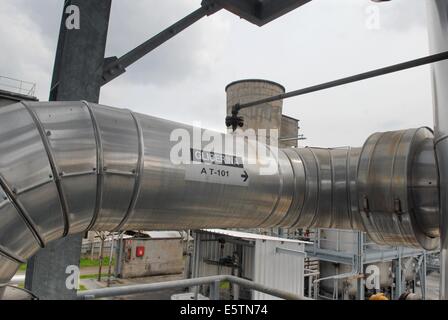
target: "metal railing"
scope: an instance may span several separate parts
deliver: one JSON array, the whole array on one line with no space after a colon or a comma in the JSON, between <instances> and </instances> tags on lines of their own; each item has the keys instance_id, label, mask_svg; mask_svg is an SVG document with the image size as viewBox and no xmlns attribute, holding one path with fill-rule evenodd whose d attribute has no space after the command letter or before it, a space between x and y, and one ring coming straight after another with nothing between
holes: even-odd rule
<instances>
[{"instance_id":1,"label":"metal railing","mask_svg":"<svg viewBox=\"0 0 448 320\"><path fill-rule=\"evenodd\" d=\"M304 269L304 277L305 279L308 278L308 289L307 296L310 298L314 297L313 296L314 285L313 285L316 280L319 279L320 275L320 272L313 270L308 269Z\"/></svg>"},{"instance_id":2,"label":"metal railing","mask_svg":"<svg viewBox=\"0 0 448 320\"><path fill-rule=\"evenodd\" d=\"M24 95L33 96L35 95L36 85L36 83L21 80L3 76L0 76L0 89L4 88L6 90L15 93Z\"/></svg>"},{"instance_id":3,"label":"metal railing","mask_svg":"<svg viewBox=\"0 0 448 320\"><path fill-rule=\"evenodd\" d=\"M215 300L219 300L220 298L219 290L221 282L227 281L236 285L261 292L270 295L287 300L313 300L313 299L281 290L273 288L248 280L234 276L228 275L220 275L216 276L213 276L178 280L165 282L146 284L126 286L113 287L89 290L80 292L77 295L79 299L94 299L146 293L169 289L184 288L197 287L202 285L211 284L210 299Z\"/></svg>"}]
</instances>

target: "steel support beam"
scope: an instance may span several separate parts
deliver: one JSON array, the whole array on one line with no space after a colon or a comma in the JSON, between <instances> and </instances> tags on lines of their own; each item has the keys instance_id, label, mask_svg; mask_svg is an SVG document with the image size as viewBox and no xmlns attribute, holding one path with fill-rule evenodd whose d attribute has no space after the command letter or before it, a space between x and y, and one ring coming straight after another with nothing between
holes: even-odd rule
<instances>
[{"instance_id":1,"label":"steel support beam","mask_svg":"<svg viewBox=\"0 0 448 320\"><path fill-rule=\"evenodd\" d=\"M215 0L227 10L258 26L262 26L299 7L311 1L312 0L266 0L262 1L256 0Z\"/></svg>"},{"instance_id":2,"label":"steel support beam","mask_svg":"<svg viewBox=\"0 0 448 320\"><path fill-rule=\"evenodd\" d=\"M305 250L306 252L308 257L314 257L320 260L324 261L344 264L351 265L355 264L356 257L353 253L338 252L330 250L322 249L314 249L311 247L307 247L306 245Z\"/></svg>"},{"instance_id":3,"label":"steel support beam","mask_svg":"<svg viewBox=\"0 0 448 320\"><path fill-rule=\"evenodd\" d=\"M193 278L198 278L199 276L199 265L201 260L200 256L201 246L201 233L196 231L193 231L194 242L193 263L193 270L192 275L193 273ZM194 293L194 297L196 301L198 299L199 291L199 286L196 286L192 288Z\"/></svg>"},{"instance_id":4,"label":"steel support beam","mask_svg":"<svg viewBox=\"0 0 448 320\"><path fill-rule=\"evenodd\" d=\"M365 250L365 255L364 264L368 264L380 261L391 261L397 259L399 257L404 258L416 256L422 254L423 251L404 247L398 247L393 249L380 251L376 250Z\"/></svg>"},{"instance_id":5,"label":"steel support beam","mask_svg":"<svg viewBox=\"0 0 448 320\"><path fill-rule=\"evenodd\" d=\"M432 66L433 93L434 109L434 123L435 147L439 173L440 221L440 233L441 247L440 258L441 268L440 299L448 300L448 89L448 61L442 61ZM442 50L448 50L448 1L444 0L430 0L426 2L427 4L427 17L431 52L439 52Z\"/></svg>"},{"instance_id":6,"label":"steel support beam","mask_svg":"<svg viewBox=\"0 0 448 320\"><path fill-rule=\"evenodd\" d=\"M403 282L402 277L403 279L402 268L402 260L400 255L396 261L395 259L395 299L397 299L401 296L403 288L402 284Z\"/></svg>"},{"instance_id":7,"label":"steel support beam","mask_svg":"<svg viewBox=\"0 0 448 320\"><path fill-rule=\"evenodd\" d=\"M178 34L204 17L212 14L220 10L222 8L215 4L214 0L205 0L201 2L201 7L177 22L146 41L140 45L119 58L117 57L110 57L105 59L102 80L102 85L106 84L122 74L126 72L126 68L134 63Z\"/></svg>"},{"instance_id":8,"label":"steel support beam","mask_svg":"<svg viewBox=\"0 0 448 320\"><path fill-rule=\"evenodd\" d=\"M427 292L427 278L426 280L427 274L427 270L426 265L427 267L427 262L426 253L424 252L422 256L422 263L420 271L421 276L420 277L420 284L422 292L422 300L426 300Z\"/></svg>"},{"instance_id":9,"label":"steel support beam","mask_svg":"<svg viewBox=\"0 0 448 320\"><path fill-rule=\"evenodd\" d=\"M288 249L277 247L276 249L276 253L279 254L284 254L291 255L303 258L307 257L307 253L303 251Z\"/></svg>"},{"instance_id":10,"label":"steel support beam","mask_svg":"<svg viewBox=\"0 0 448 320\"><path fill-rule=\"evenodd\" d=\"M64 101L85 100L98 103L99 99L106 41L111 7L111 0L70 0L65 1L61 24L53 76L50 94L50 101ZM70 265L79 265L82 239L82 235L73 235L49 244L46 248L39 251L34 257L29 260L26 275L26 288L34 293L41 299L58 299L63 300L76 298L76 290L69 290L66 286L66 268ZM65 22L73 13L68 6L76 6L79 10L80 28L68 29Z\"/></svg>"},{"instance_id":11,"label":"steel support beam","mask_svg":"<svg viewBox=\"0 0 448 320\"><path fill-rule=\"evenodd\" d=\"M364 242L365 236L364 232L358 230L357 235L357 253L356 257L358 269L358 274L363 274L364 272ZM365 296L365 281L363 277L359 277L357 280L357 299L360 300L364 300Z\"/></svg>"}]
</instances>

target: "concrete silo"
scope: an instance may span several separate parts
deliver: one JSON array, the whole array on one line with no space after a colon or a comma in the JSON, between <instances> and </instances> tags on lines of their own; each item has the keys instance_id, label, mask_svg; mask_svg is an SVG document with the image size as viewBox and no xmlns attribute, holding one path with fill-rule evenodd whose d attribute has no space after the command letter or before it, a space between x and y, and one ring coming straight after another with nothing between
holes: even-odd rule
<instances>
[{"instance_id":1,"label":"concrete silo","mask_svg":"<svg viewBox=\"0 0 448 320\"><path fill-rule=\"evenodd\" d=\"M227 98L227 114L231 115L232 107L236 104L241 104L269 97L281 94L285 92L285 88L281 85L272 81L256 79L248 79L246 80L241 80L230 83L226 88ZM258 106L244 109L239 112L239 116L244 117L244 125L241 130L254 129L258 136L258 129L266 129L267 143L272 144L269 140L273 129L279 133L281 128L283 103L282 100L263 104Z\"/></svg>"}]
</instances>

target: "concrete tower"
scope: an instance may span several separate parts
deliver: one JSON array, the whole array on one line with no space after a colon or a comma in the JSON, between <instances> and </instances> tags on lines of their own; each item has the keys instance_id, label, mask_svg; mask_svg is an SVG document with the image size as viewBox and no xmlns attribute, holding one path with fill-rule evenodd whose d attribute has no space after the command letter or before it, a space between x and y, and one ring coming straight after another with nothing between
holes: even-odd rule
<instances>
[{"instance_id":1,"label":"concrete tower","mask_svg":"<svg viewBox=\"0 0 448 320\"><path fill-rule=\"evenodd\" d=\"M267 129L267 143L271 144L270 138L271 130L274 129L278 130L278 138L289 138L288 141L280 141L279 146L286 147L297 146L297 140L291 140L290 137L298 137L298 120L287 116L282 115L283 102L281 100L263 104L258 106L242 109L238 114L244 118L244 123L243 130L249 129L253 129L257 132L258 129ZM241 80L230 83L226 88L227 98L227 115L231 115L232 107L237 103L241 104L285 93L285 88L281 85L272 81L257 79L248 79L246 80Z\"/></svg>"}]
</instances>

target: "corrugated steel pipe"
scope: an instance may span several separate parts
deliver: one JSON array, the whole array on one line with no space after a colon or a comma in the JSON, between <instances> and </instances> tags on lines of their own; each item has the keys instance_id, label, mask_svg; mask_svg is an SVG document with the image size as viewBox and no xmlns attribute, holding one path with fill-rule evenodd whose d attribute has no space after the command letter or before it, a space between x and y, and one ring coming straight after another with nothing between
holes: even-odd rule
<instances>
[{"instance_id":1,"label":"corrugated steel pipe","mask_svg":"<svg viewBox=\"0 0 448 320\"><path fill-rule=\"evenodd\" d=\"M21 264L50 241L72 234L93 230L113 231L138 229L143 230L221 228L287 227L291 228L332 227L364 230L378 243L432 248L437 245L438 221L437 173L434 158L432 132L426 128L376 134L370 137L363 148L320 149L314 148L277 149L233 135L205 132L201 129L120 109L83 102L24 102L0 108L0 283L8 282ZM204 149L212 138L242 142L246 150L258 150L253 160L237 150L226 154L253 161L238 167L221 166L218 177L203 178L194 174L198 165L172 162L172 154L178 154L179 138L192 139L198 132L209 137L185 152ZM263 163L274 164L275 172L263 173Z\"/></svg>"}]
</instances>

